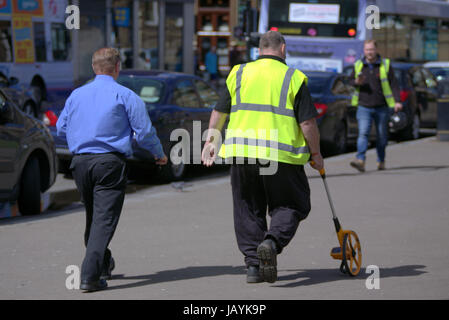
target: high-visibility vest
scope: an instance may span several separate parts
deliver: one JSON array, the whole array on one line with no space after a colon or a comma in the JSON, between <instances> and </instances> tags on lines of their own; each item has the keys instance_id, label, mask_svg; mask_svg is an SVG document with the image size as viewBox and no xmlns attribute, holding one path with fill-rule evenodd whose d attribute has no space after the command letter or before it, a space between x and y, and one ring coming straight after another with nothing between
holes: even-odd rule
<instances>
[{"instance_id":1,"label":"high-visibility vest","mask_svg":"<svg viewBox=\"0 0 449 320\"><path fill-rule=\"evenodd\" d=\"M248 158L261 159L286 163L302 165L306 164L310 156L308 146L301 129L295 117L294 106L295 97L303 83L307 83L307 77L297 69L291 68L279 61L267 58L269 59L260 59L253 62L234 66L226 81L227 87L232 98L230 120L226 132L226 136L219 152L219 156L226 159L233 158Z\"/></svg>"},{"instance_id":2,"label":"high-visibility vest","mask_svg":"<svg viewBox=\"0 0 449 320\"><path fill-rule=\"evenodd\" d=\"M388 74L390 66L390 59L382 59L379 70L380 72L379 74L381 83L382 91L388 106L393 109L395 105L395 101L388 79ZM356 87L356 89L352 97L352 103L351 101L352 106L356 107L358 106L359 98L360 88ZM357 60L354 66L355 76L357 80L359 74L363 68L363 63L361 60Z\"/></svg>"}]
</instances>

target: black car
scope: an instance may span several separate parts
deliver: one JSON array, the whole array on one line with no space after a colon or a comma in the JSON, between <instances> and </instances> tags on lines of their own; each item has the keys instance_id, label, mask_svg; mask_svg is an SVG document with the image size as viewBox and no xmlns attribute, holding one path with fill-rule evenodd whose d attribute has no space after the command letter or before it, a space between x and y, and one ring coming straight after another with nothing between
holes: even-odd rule
<instances>
[{"instance_id":1,"label":"black car","mask_svg":"<svg viewBox=\"0 0 449 320\"><path fill-rule=\"evenodd\" d=\"M320 143L324 155L331 155L345 152L348 145L354 143L357 136L356 124L350 122L348 116L348 109L350 106L353 89L348 83L348 79L347 75L330 72L306 72L305 73L308 78L308 87L312 97L315 106L319 114L317 121L320 132Z\"/></svg>"},{"instance_id":2,"label":"black car","mask_svg":"<svg viewBox=\"0 0 449 320\"><path fill-rule=\"evenodd\" d=\"M19 80L14 77L7 78L4 74L0 72L0 86L3 90L3 93L7 95L10 99L14 101L19 108L25 113L37 118L40 116L40 105L38 89L35 87L31 87L27 88L18 84Z\"/></svg>"},{"instance_id":3,"label":"black car","mask_svg":"<svg viewBox=\"0 0 449 320\"><path fill-rule=\"evenodd\" d=\"M165 154L169 157L169 162L166 166L162 166L159 173L165 181L174 181L182 179L186 171L186 162L197 164L201 164L202 135L207 128L211 113L219 98L218 93L207 83L197 76L181 73L155 70L147 71L123 70L117 80L117 82L129 88L139 95L146 105L149 115L163 146ZM62 101L58 105L49 107L45 112L46 116L45 120L48 124L56 143L57 153L60 160L60 172L67 173L72 156L65 140L57 137L55 125L58 117L64 105ZM127 159L132 169L142 167L154 166L154 157L149 151L141 149L133 140L133 156ZM183 134L184 139L189 139L190 149L189 160L173 163L171 159L187 157L181 153L188 151L181 148L180 140L182 136L177 134ZM201 142L195 144L194 141Z\"/></svg>"},{"instance_id":4,"label":"black car","mask_svg":"<svg viewBox=\"0 0 449 320\"><path fill-rule=\"evenodd\" d=\"M53 139L47 127L40 121L20 111L17 105L0 89L0 202L13 202L18 201L19 211L24 215L39 214L41 209L41 194L50 188L54 183L57 173L57 159Z\"/></svg>"}]
</instances>

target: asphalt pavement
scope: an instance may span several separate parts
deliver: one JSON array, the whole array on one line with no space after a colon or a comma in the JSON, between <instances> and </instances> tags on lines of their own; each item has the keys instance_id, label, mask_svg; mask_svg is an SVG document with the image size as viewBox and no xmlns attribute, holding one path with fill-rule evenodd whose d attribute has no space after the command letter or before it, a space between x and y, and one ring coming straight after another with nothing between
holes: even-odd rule
<instances>
[{"instance_id":1,"label":"asphalt pavement","mask_svg":"<svg viewBox=\"0 0 449 320\"><path fill-rule=\"evenodd\" d=\"M187 184L147 185L129 185L119 225L110 247L117 263L107 290L93 293L85 293L67 288L76 274L68 266L80 266L84 255L83 236L85 219L82 205L78 200L73 181L60 177L51 191L61 204L36 217L18 217L0 220L0 299L155 299L174 300L181 299L220 300L224 299L287 300L318 299L449 299L449 142L440 142L434 136L420 140L392 145L387 148L387 171L376 171L375 150L368 151L367 172L360 174L348 165L353 153L325 159L328 183L337 213L343 228L356 231L360 238L363 253L362 270L355 279L339 272L339 262L330 257L330 249L338 244L327 199L321 179L316 171L307 167L312 196L312 210L307 220L302 222L294 239L278 258L278 279L276 283L247 284L243 258L237 247L233 226L230 178L227 170L211 170L212 173L190 178Z\"/></svg>"}]
</instances>

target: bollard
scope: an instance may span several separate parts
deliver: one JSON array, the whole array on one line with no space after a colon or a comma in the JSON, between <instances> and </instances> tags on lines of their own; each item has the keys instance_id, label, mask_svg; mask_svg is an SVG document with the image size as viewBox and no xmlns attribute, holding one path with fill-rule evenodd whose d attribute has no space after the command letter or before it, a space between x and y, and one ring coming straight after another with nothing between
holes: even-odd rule
<instances>
[{"instance_id":1,"label":"bollard","mask_svg":"<svg viewBox=\"0 0 449 320\"><path fill-rule=\"evenodd\" d=\"M438 140L443 141L449 141L449 80L443 80L438 83L439 98L438 99L437 122L437 136Z\"/></svg>"}]
</instances>

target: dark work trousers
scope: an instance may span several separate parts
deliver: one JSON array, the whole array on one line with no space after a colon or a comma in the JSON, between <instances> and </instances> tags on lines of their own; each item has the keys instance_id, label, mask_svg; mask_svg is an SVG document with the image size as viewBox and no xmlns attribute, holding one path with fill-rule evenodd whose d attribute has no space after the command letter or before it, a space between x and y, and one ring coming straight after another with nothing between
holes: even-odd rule
<instances>
[{"instance_id":1,"label":"dark work trousers","mask_svg":"<svg viewBox=\"0 0 449 320\"><path fill-rule=\"evenodd\" d=\"M303 166L278 163L278 171L273 175L260 175L261 164L232 164L231 169L231 180L233 197L234 219L234 224L238 247L245 257L245 263L247 267L251 265L260 265L257 256L257 247L265 238L273 238L277 244L278 254L282 252L283 248L289 243L295 234L301 220L305 219L310 211L310 191L308 181ZM267 211L271 219L270 226L267 230Z\"/></svg>"},{"instance_id":2,"label":"dark work trousers","mask_svg":"<svg viewBox=\"0 0 449 320\"><path fill-rule=\"evenodd\" d=\"M108 268L111 256L111 252L108 247L117 226L123 205L127 180L127 171L125 159L122 155L111 153L104 154L87 155L74 155L71 165L72 173L86 210L86 225L84 237L86 252L82 265L81 272L81 280L91 282L99 280L102 270Z\"/></svg>"}]
</instances>

